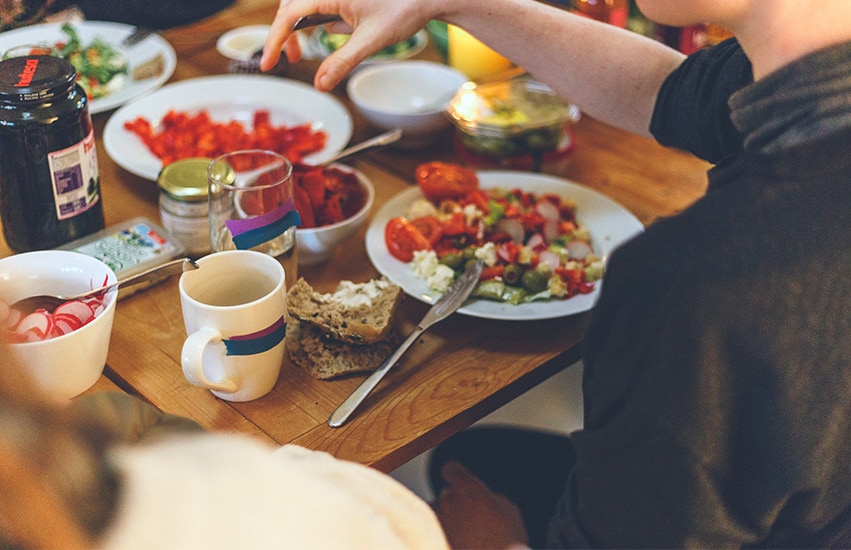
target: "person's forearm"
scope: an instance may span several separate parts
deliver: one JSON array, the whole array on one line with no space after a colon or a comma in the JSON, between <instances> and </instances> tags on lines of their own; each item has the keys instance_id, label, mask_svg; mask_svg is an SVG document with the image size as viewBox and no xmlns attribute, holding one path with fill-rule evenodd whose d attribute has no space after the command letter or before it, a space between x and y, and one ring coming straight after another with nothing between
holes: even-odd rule
<instances>
[{"instance_id":1,"label":"person's forearm","mask_svg":"<svg viewBox=\"0 0 851 550\"><path fill-rule=\"evenodd\" d=\"M640 135L649 135L649 124L658 90L663 80L685 58L682 54L660 43L632 32L584 18L533 0L456 0L447 3L449 10L442 16L447 22L461 26L529 72L535 77L551 86L560 95L575 103L588 115Z\"/></svg>"}]
</instances>

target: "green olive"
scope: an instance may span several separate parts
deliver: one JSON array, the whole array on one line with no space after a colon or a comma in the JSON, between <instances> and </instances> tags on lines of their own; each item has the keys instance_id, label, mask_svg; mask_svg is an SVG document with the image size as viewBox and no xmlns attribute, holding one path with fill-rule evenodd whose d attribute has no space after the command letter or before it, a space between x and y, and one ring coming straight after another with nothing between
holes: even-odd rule
<instances>
[{"instance_id":1,"label":"green olive","mask_svg":"<svg viewBox=\"0 0 851 550\"><path fill-rule=\"evenodd\" d=\"M476 264L477 260L476 258L470 258L465 261L464 266L464 270L470 269L472 267Z\"/></svg>"},{"instance_id":2,"label":"green olive","mask_svg":"<svg viewBox=\"0 0 851 550\"><path fill-rule=\"evenodd\" d=\"M547 276L536 270L528 270L523 274L521 279L523 288L532 293L536 293L541 292L547 288L548 282Z\"/></svg>"},{"instance_id":3,"label":"green olive","mask_svg":"<svg viewBox=\"0 0 851 550\"><path fill-rule=\"evenodd\" d=\"M523 269L516 264L509 264L505 269L502 276L504 281L506 284L515 285L515 286L521 284L521 279L523 276Z\"/></svg>"},{"instance_id":4,"label":"green olive","mask_svg":"<svg viewBox=\"0 0 851 550\"><path fill-rule=\"evenodd\" d=\"M444 264L454 269L459 268L464 261L464 258L461 253L457 252L449 252L440 258L440 263Z\"/></svg>"}]
</instances>

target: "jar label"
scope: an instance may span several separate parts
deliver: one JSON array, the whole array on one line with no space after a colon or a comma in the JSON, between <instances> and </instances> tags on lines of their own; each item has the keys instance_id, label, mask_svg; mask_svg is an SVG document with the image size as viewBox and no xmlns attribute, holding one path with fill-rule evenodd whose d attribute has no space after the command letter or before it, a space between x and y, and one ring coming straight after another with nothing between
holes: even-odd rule
<instances>
[{"instance_id":1,"label":"jar label","mask_svg":"<svg viewBox=\"0 0 851 550\"><path fill-rule=\"evenodd\" d=\"M47 158L50 171L57 218L63 220L71 218L88 210L100 200L99 177L95 145L94 133L92 129L83 140L67 148L48 153Z\"/></svg>"}]
</instances>

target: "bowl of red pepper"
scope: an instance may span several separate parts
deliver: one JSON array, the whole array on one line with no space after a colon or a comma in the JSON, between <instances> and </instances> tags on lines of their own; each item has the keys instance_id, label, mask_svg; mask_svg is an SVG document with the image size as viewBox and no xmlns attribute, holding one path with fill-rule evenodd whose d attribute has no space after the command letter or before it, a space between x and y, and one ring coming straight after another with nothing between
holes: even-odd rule
<instances>
[{"instance_id":1,"label":"bowl of red pepper","mask_svg":"<svg viewBox=\"0 0 851 550\"><path fill-rule=\"evenodd\" d=\"M301 222L297 230L298 262L300 266L316 265L327 261L335 251L363 227L374 202L375 192L372 182L360 171L342 164L335 163L328 166L295 165L293 171L294 198Z\"/></svg>"}]
</instances>

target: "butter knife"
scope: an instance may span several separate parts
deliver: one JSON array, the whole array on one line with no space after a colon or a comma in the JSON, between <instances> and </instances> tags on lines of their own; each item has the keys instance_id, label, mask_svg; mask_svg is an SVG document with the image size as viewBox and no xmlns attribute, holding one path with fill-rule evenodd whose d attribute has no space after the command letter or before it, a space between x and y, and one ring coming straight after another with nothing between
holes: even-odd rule
<instances>
[{"instance_id":1,"label":"butter knife","mask_svg":"<svg viewBox=\"0 0 851 550\"><path fill-rule=\"evenodd\" d=\"M355 410L421 334L434 324L446 318L458 309L466 300L476 285L482 272L483 262L479 259L463 273L447 290L429 310L420 322L394 353L392 354L366 379L355 390L330 416L328 420L329 426L337 428L344 424Z\"/></svg>"},{"instance_id":2,"label":"butter knife","mask_svg":"<svg viewBox=\"0 0 851 550\"><path fill-rule=\"evenodd\" d=\"M134 27L131 33L122 40L122 45L128 47L136 44L144 39L148 36L155 32L154 30L149 28L143 27Z\"/></svg>"}]
</instances>

